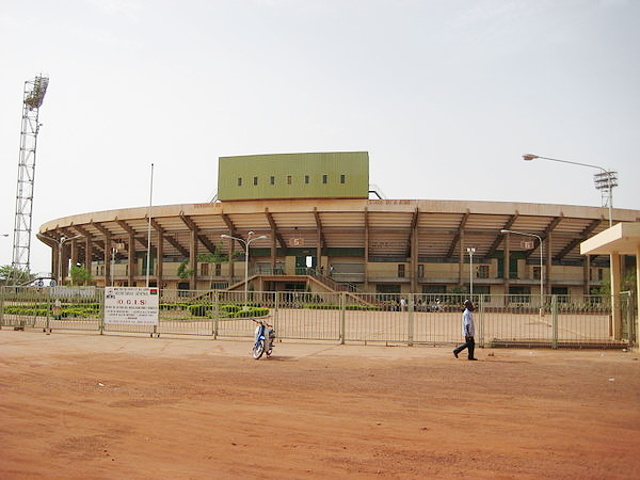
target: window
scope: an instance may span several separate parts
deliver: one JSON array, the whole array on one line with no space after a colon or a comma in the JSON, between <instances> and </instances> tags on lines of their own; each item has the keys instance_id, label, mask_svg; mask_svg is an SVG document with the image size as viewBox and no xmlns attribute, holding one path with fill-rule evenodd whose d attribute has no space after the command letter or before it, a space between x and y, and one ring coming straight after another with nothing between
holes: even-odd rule
<instances>
[{"instance_id":1,"label":"window","mask_svg":"<svg viewBox=\"0 0 640 480\"><path fill-rule=\"evenodd\" d=\"M292 177L291 175L287 175L287 184L290 185L292 184Z\"/></svg>"},{"instance_id":2,"label":"window","mask_svg":"<svg viewBox=\"0 0 640 480\"><path fill-rule=\"evenodd\" d=\"M200 266L200 275L203 276L207 276L209 273L209 264L207 263L202 263Z\"/></svg>"},{"instance_id":3,"label":"window","mask_svg":"<svg viewBox=\"0 0 640 480\"><path fill-rule=\"evenodd\" d=\"M237 181L237 185L240 186L242 186L242 177L238 177Z\"/></svg>"},{"instance_id":4,"label":"window","mask_svg":"<svg viewBox=\"0 0 640 480\"><path fill-rule=\"evenodd\" d=\"M271 185L275 185L275 178L276 177L272 176L270 178L270 183Z\"/></svg>"},{"instance_id":5,"label":"window","mask_svg":"<svg viewBox=\"0 0 640 480\"><path fill-rule=\"evenodd\" d=\"M254 186L257 186L258 184L258 177L256 176L253 177L253 182Z\"/></svg>"},{"instance_id":6,"label":"window","mask_svg":"<svg viewBox=\"0 0 640 480\"><path fill-rule=\"evenodd\" d=\"M540 280L541 278L541 267L539 266L534 266L533 269L533 278L537 280Z\"/></svg>"},{"instance_id":7,"label":"window","mask_svg":"<svg viewBox=\"0 0 640 480\"><path fill-rule=\"evenodd\" d=\"M327 184L328 182L328 175L324 174L322 177L322 182L323 184Z\"/></svg>"},{"instance_id":8,"label":"window","mask_svg":"<svg viewBox=\"0 0 640 480\"><path fill-rule=\"evenodd\" d=\"M419 264L418 267L418 278L424 278L424 266L423 264Z\"/></svg>"},{"instance_id":9,"label":"window","mask_svg":"<svg viewBox=\"0 0 640 480\"><path fill-rule=\"evenodd\" d=\"M304 178L304 180L305 184L309 184L310 183L310 179L309 175L305 175Z\"/></svg>"},{"instance_id":10,"label":"window","mask_svg":"<svg viewBox=\"0 0 640 480\"><path fill-rule=\"evenodd\" d=\"M345 184L346 182L346 177L343 173L341 176L340 174L340 182L341 184Z\"/></svg>"},{"instance_id":11,"label":"window","mask_svg":"<svg viewBox=\"0 0 640 480\"><path fill-rule=\"evenodd\" d=\"M404 278L405 276L405 265L403 264L398 264L397 272L397 276L400 278Z\"/></svg>"},{"instance_id":12,"label":"window","mask_svg":"<svg viewBox=\"0 0 640 480\"><path fill-rule=\"evenodd\" d=\"M222 266L220 263L216 263L215 266L215 276L221 276L222 274Z\"/></svg>"},{"instance_id":13,"label":"window","mask_svg":"<svg viewBox=\"0 0 640 480\"><path fill-rule=\"evenodd\" d=\"M477 268L477 278L480 278L485 279L489 278L489 265L479 265Z\"/></svg>"}]
</instances>

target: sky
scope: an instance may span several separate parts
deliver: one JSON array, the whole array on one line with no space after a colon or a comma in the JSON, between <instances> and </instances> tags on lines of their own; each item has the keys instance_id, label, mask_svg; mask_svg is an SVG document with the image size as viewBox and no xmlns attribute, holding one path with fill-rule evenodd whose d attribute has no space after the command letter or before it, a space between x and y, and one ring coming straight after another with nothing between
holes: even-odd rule
<instances>
[{"instance_id":1,"label":"sky","mask_svg":"<svg viewBox=\"0 0 640 480\"><path fill-rule=\"evenodd\" d=\"M0 235L0 265L11 265L24 82L40 74L49 75L49 87L40 112L32 218L31 271L44 272L50 269L50 249L34 238L42 223L80 213L150 205L208 202L216 194L218 157L254 154L367 150L370 160L370 181L389 199L450 199L601 206L601 196L593 184L594 169L544 160L522 161L524 152L617 170L620 182L613 195L614 208L640 209L640 36L640 0L23 0L0 3L0 204Z\"/></svg>"}]
</instances>

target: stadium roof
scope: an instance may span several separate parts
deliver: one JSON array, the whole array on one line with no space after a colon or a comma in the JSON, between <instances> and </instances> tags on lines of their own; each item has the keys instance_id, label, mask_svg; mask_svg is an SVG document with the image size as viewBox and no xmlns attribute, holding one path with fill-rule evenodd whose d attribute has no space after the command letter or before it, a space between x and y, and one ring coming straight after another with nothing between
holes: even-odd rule
<instances>
[{"instance_id":1,"label":"stadium roof","mask_svg":"<svg viewBox=\"0 0 640 480\"><path fill-rule=\"evenodd\" d=\"M543 238L545 252L550 248L553 261L580 260L580 243L608 228L608 213L605 208L539 204L422 200L325 199L297 199L292 200L262 200L157 206L151 209L152 249L156 249L161 237L164 255L188 257L193 235L197 239L198 253L214 252L223 233L245 238L250 231L271 237L252 243L253 248L270 248L274 245L283 249L295 247L335 249L368 249L369 257L403 258L410 255L414 231L416 235L416 247L420 261L456 259L465 254L465 247L474 247L476 259L489 258L504 247L502 228L534 234ZM79 214L50 221L41 226L40 233L57 240L80 235L91 240L93 259L103 259L106 236L113 242L126 241L133 235L136 251L146 251L149 207L141 207ZM511 251L523 250L526 255L539 255L538 242L526 243L527 237L509 234ZM640 211L614 209L614 220L627 222L640 220ZM76 243L81 251L87 246L80 238Z\"/></svg>"}]
</instances>

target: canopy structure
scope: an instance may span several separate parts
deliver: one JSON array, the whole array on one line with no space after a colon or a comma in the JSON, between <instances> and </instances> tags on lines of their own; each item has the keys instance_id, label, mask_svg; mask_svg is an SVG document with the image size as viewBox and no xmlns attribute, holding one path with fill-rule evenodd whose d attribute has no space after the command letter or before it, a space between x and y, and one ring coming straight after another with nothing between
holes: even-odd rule
<instances>
[{"instance_id":1,"label":"canopy structure","mask_svg":"<svg viewBox=\"0 0 640 480\"><path fill-rule=\"evenodd\" d=\"M620 255L631 255L636 257L636 282L637 286L636 297L636 305L640 305L640 222L631 222L627 223L619 223L611 227L584 241L580 245L580 252L584 255L610 255L611 259L611 277L612 293L615 307L620 295L621 276L620 261ZM636 320L636 332L640 332L640 315ZM614 308L614 316L615 316L617 308ZM614 325L618 323L614 320Z\"/></svg>"}]
</instances>

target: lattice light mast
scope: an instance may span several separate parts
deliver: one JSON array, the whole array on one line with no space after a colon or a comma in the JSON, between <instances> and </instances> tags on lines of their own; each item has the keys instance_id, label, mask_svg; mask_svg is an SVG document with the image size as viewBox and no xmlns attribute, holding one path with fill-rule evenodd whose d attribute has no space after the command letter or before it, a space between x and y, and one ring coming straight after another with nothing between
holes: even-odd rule
<instances>
[{"instance_id":1,"label":"lattice light mast","mask_svg":"<svg viewBox=\"0 0 640 480\"><path fill-rule=\"evenodd\" d=\"M48 76L38 75L32 80L26 81L24 86L23 109L17 184L12 268L28 272L30 268L30 255L32 220L32 211L36 154L37 138L40 126L39 119L39 111L44 99L49 81Z\"/></svg>"}]
</instances>

